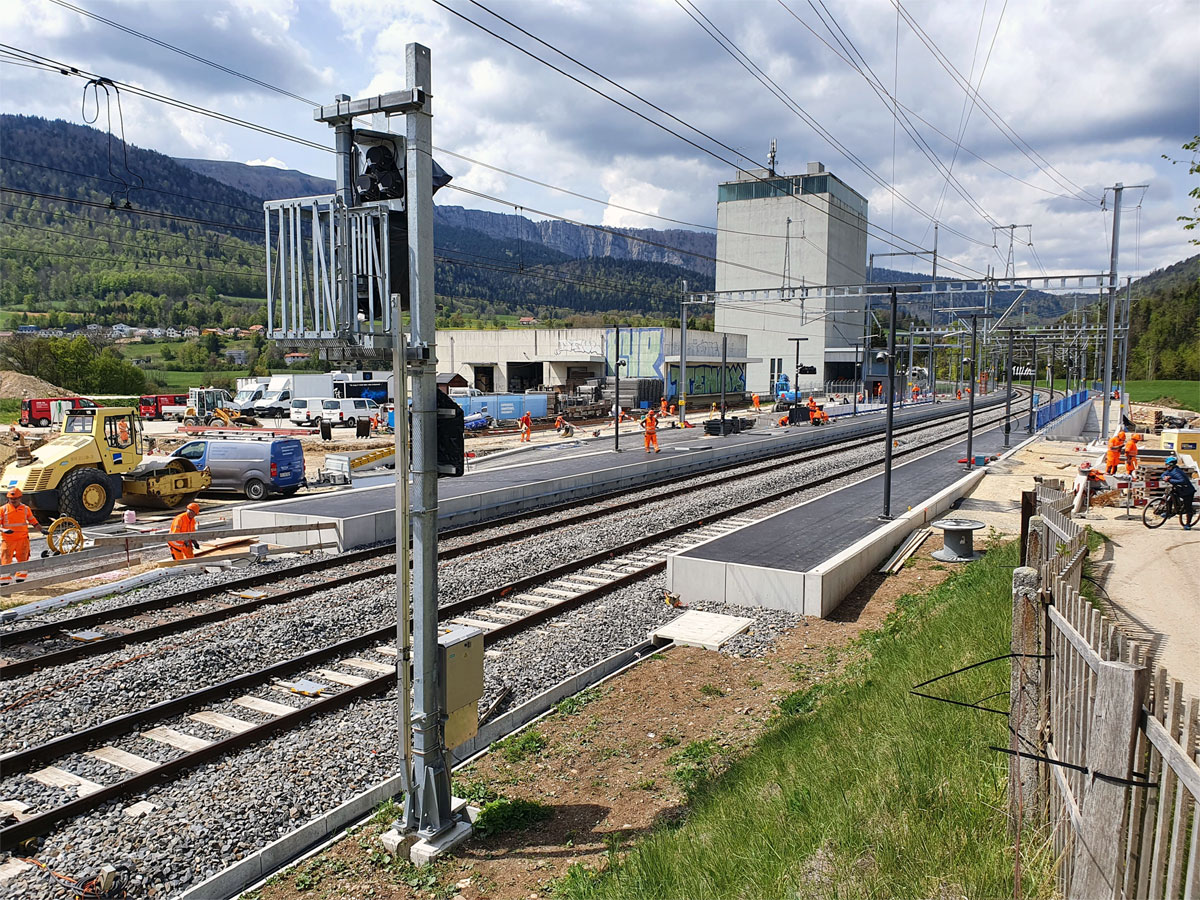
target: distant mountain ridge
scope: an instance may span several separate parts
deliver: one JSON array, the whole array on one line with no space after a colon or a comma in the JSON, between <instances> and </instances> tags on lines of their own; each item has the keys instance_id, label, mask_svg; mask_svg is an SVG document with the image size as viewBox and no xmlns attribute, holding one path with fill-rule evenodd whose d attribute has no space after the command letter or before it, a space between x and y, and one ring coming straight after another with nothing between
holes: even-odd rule
<instances>
[{"instance_id":1,"label":"distant mountain ridge","mask_svg":"<svg viewBox=\"0 0 1200 900\"><path fill-rule=\"evenodd\" d=\"M539 244L577 259L604 258L668 264L690 269L710 279L715 276L716 233L681 229L652 229L588 227L558 220L534 221L524 216L470 209L441 203L435 205L435 224L476 231L495 239L516 243ZM334 181L293 170L224 161L178 158L180 164L239 190L266 200L331 193L335 186Z\"/></svg>"}]
</instances>

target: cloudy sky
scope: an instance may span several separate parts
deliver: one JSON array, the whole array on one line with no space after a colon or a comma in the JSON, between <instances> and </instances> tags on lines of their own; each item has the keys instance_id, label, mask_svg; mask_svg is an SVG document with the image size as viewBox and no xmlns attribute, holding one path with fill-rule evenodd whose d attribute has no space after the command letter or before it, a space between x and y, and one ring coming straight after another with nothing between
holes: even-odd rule
<instances>
[{"instance_id":1,"label":"cloudy sky","mask_svg":"<svg viewBox=\"0 0 1200 900\"><path fill-rule=\"evenodd\" d=\"M947 264L978 270L1006 264L1009 232L993 233L993 226L1018 224L1014 253L1018 273L1106 271L1111 214L1100 207L1104 186L1150 184L1124 193L1121 274L1144 273L1195 253L1176 218L1193 210L1184 144L1200 131L1200 4L1194 0L1133 3L1129 0L598 0L442 1L466 20L430 0L76 0L74 5L309 100L328 102L336 92L360 96L404 87L404 44L417 40L433 50L434 146L598 200L546 189L442 153L438 158L459 185L530 209L613 226L676 227L655 215L709 228L715 223L716 185L742 166L762 165L772 138L778 141L778 171L791 174L817 159L870 200L871 253L932 246L932 220L940 222L939 251ZM333 135L312 119L310 104L250 83L82 15L51 0L0 3L0 40L10 46L329 146ZM173 155L262 162L332 177L332 154L137 97L125 96L125 134L131 142ZM81 122L82 79L8 63L0 65L0 108ZM469 23L472 19L676 132L660 129ZM438 201L511 213L512 207L446 190ZM741 64L699 24L721 32L743 56ZM634 93L624 93L549 48L569 55Z\"/></svg>"}]
</instances>

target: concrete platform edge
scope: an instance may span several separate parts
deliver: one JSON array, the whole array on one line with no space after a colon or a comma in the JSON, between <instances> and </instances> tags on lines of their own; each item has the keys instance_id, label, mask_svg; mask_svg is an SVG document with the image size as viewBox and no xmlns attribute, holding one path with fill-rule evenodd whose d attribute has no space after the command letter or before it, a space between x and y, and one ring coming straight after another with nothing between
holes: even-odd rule
<instances>
[{"instance_id":1,"label":"concrete platform edge","mask_svg":"<svg viewBox=\"0 0 1200 900\"><path fill-rule=\"evenodd\" d=\"M228 900L255 887L286 867L318 853L342 838L349 829L365 823L380 803L401 793L402 778L397 774L374 786L189 889L179 896L179 900ZM481 728L478 736L451 752L452 765L456 770L486 752L493 742L524 727L547 713L563 699L609 679L667 647L657 647L648 640L617 653L573 675Z\"/></svg>"}]
</instances>

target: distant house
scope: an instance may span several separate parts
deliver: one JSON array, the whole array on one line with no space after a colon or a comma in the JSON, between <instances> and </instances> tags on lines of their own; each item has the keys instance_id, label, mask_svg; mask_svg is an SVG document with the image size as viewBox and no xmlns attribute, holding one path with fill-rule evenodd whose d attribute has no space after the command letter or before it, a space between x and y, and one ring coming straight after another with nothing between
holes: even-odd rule
<instances>
[{"instance_id":1,"label":"distant house","mask_svg":"<svg viewBox=\"0 0 1200 900\"><path fill-rule=\"evenodd\" d=\"M19 325L17 330L18 334L38 334L40 330L39 326L33 325Z\"/></svg>"},{"instance_id":2,"label":"distant house","mask_svg":"<svg viewBox=\"0 0 1200 900\"><path fill-rule=\"evenodd\" d=\"M449 393L449 389L453 387L469 387L468 383L464 376L457 373L439 373L436 377L437 388L444 393Z\"/></svg>"},{"instance_id":3,"label":"distant house","mask_svg":"<svg viewBox=\"0 0 1200 900\"><path fill-rule=\"evenodd\" d=\"M165 336L166 332L164 329L155 327L148 330L148 336L155 338L161 338Z\"/></svg>"},{"instance_id":4,"label":"distant house","mask_svg":"<svg viewBox=\"0 0 1200 900\"><path fill-rule=\"evenodd\" d=\"M227 349L224 354L228 361L234 365L245 366L248 362L248 355L249 351L244 349Z\"/></svg>"},{"instance_id":5,"label":"distant house","mask_svg":"<svg viewBox=\"0 0 1200 900\"><path fill-rule=\"evenodd\" d=\"M263 333L266 329L264 325L258 324L250 326L249 331L257 333Z\"/></svg>"},{"instance_id":6,"label":"distant house","mask_svg":"<svg viewBox=\"0 0 1200 900\"><path fill-rule=\"evenodd\" d=\"M116 323L110 329L114 336L125 337L130 336L134 330L131 326L123 323Z\"/></svg>"},{"instance_id":7,"label":"distant house","mask_svg":"<svg viewBox=\"0 0 1200 900\"><path fill-rule=\"evenodd\" d=\"M182 336L180 331L173 327L166 329L166 337L171 338L179 338Z\"/></svg>"},{"instance_id":8,"label":"distant house","mask_svg":"<svg viewBox=\"0 0 1200 900\"><path fill-rule=\"evenodd\" d=\"M194 326L187 326L182 331L182 336L186 338L192 338L199 337L200 333L199 329Z\"/></svg>"},{"instance_id":9,"label":"distant house","mask_svg":"<svg viewBox=\"0 0 1200 900\"><path fill-rule=\"evenodd\" d=\"M536 317L527 316L519 318L519 325L524 326L532 326L536 325L538 321Z\"/></svg>"},{"instance_id":10,"label":"distant house","mask_svg":"<svg viewBox=\"0 0 1200 900\"><path fill-rule=\"evenodd\" d=\"M148 357L134 357L129 360L132 365L142 368L147 368L151 366L152 360Z\"/></svg>"},{"instance_id":11,"label":"distant house","mask_svg":"<svg viewBox=\"0 0 1200 900\"><path fill-rule=\"evenodd\" d=\"M86 330L94 332L100 331L102 327L99 323L90 323L86 326Z\"/></svg>"},{"instance_id":12,"label":"distant house","mask_svg":"<svg viewBox=\"0 0 1200 900\"><path fill-rule=\"evenodd\" d=\"M286 365L291 366L310 360L310 355L305 353L297 352L292 352L285 354L284 359Z\"/></svg>"}]
</instances>

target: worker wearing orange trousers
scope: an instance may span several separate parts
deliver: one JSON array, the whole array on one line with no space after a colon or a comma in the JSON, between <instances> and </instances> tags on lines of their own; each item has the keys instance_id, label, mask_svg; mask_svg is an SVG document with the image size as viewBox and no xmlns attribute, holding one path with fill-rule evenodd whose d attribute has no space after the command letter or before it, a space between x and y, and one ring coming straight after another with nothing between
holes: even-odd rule
<instances>
[{"instance_id":1,"label":"worker wearing orange trousers","mask_svg":"<svg viewBox=\"0 0 1200 900\"><path fill-rule=\"evenodd\" d=\"M647 453L653 452L656 453L660 452L658 444L657 428L658 420L654 412L650 411L640 424L644 430L645 449Z\"/></svg>"},{"instance_id":2,"label":"worker wearing orange trousers","mask_svg":"<svg viewBox=\"0 0 1200 900\"><path fill-rule=\"evenodd\" d=\"M1107 475L1116 475L1119 466L1122 449L1126 441L1126 435L1123 430L1109 439L1106 454L1105 462Z\"/></svg>"},{"instance_id":3,"label":"worker wearing orange trousers","mask_svg":"<svg viewBox=\"0 0 1200 900\"><path fill-rule=\"evenodd\" d=\"M532 419L530 414L527 410L519 420L520 430L521 431L520 442L531 442Z\"/></svg>"},{"instance_id":4,"label":"worker wearing orange trousers","mask_svg":"<svg viewBox=\"0 0 1200 900\"><path fill-rule=\"evenodd\" d=\"M665 416L668 414L668 402L665 396L660 399L660 415Z\"/></svg>"},{"instance_id":5,"label":"worker wearing orange trousers","mask_svg":"<svg viewBox=\"0 0 1200 900\"><path fill-rule=\"evenodd\" d=\"M1131 478L1135 476L1138 463L1138 444L1141 440L1142 436L1138 434L1131 434L1124 446L1126 471Z\"/></svg>"},{"instance_id":6,"label":"worker wearing orange trousers","mask_svg":"<svg viewBox=\"0 0 1200 900\"><path fill-rule=\"evenodd\" d=\"M22 501L22 491L18 488L14 487L9 490L7 495L9 502L0 508L0 538L2 538L2 552L0 552L0 563L7 565L26 562L30 556L29 528L40 531L40 527L32 512ZM24 581L28 574L23 571L16 571L15 581ZM8 583L11 577L3 574L0 578L0 583Z\"/></svg>"},{"instance_id":7,"label":"worker wearing orange trousers","mask_svg":"<svg viewBox=\"0 0 1200 900\"><path fill-rule=\"evenodd\" d=\"M756 393L752 393L752 401L753 407L756 413L760 411L760 396Z\"/></svg>"},{"instance_id":8,"label":"worker wearing orange trousers","mask_svg":"<svg viewBox=\"0 0 1200 900\"><path fill-rule=\"evenodd\" d=\"M196 531L195 517L201 509L197 503L189 503L184 512L176 516L172 522L170 529L170 534L184 534ZM193 559L196 542L190 539L181 541L169 541L168 545L171 549L173 560Z\"/></svg>"}]
</instances>

